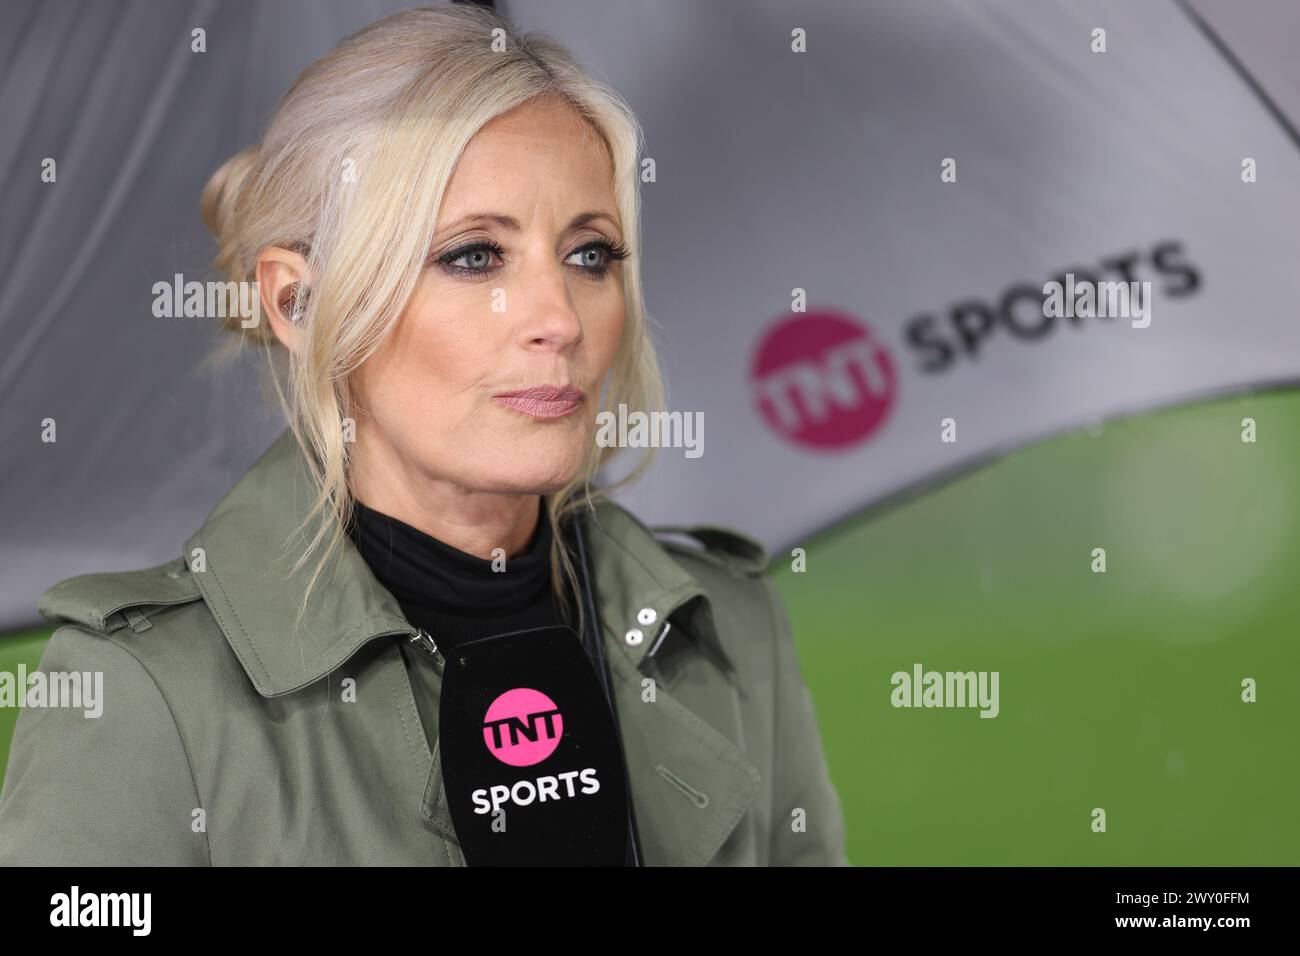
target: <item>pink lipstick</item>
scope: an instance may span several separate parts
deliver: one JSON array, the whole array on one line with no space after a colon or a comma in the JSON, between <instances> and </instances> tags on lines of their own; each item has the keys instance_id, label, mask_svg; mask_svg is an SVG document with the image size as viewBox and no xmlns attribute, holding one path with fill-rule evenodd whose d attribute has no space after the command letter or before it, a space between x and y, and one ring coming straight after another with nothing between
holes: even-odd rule
<instances>
[{"instance_id":1,"label":"pink lipstick","mask_svg":"<svg viewBox=\"0 0 1300 956\"><path fill-rule=\"evenodd\" d=\"M493 396L497 401L506 406L539 419L550 419L563 417L573 412L581 405L585 398L583 391L573 386L541 386L522 390L503 393Z\"/></svg>"}]
</instances>

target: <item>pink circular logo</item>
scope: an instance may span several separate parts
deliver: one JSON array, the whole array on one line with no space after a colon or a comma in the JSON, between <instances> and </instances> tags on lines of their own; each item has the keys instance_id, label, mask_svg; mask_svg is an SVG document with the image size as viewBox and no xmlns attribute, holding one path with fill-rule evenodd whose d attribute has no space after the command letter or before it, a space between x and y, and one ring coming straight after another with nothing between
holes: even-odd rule
<instances>
[{"instance_id":1,"label":"pink circular logo","mask_svg":"<svg viewBox=\"0 0 1300 956\"><path fill-rule=\"evenodd\" d=\"M484 718L483 729L485 743L492 754L505 764L517 767L529 766L541 762L551 755L559 744L563 731L562 717L555 703L545 694L534 688L513 688L499 695L488 708Z\"/></svg>"},{"instance_id":2,"label":"pink circular logo","mask_svg":"<svg viewBox=\"0 0 1300 956\"><path fill-rule=\"evenodd\" d=\"M784 438L800 445L825 450L839 450L859 443L881 427L897 398L897 374L889 353L865 324L843 313L825 309L819 312L793 313L774 322L762 338L752 364L750 379L755 403L768 426Z\"/></svg>"}]
</instances>

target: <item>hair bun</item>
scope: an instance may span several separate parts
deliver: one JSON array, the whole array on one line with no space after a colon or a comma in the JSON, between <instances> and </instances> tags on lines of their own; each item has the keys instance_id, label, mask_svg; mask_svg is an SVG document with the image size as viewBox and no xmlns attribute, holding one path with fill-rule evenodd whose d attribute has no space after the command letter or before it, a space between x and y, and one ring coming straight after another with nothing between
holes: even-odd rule
<instances>
[{"instance_id":1,"label":"hair bun","mask_svg":"<svg viewBox=\"0 0 1300 956\"><path fill-rule=\"evenodd\" d=\"M201 214L206 227L217 241L219 248L217 260L222 272L230 274L239 254L234 249L237 233L236 225L238 205L247 179L259 159L260 145L255 143L232 156L215 171L204 188L201 199Z\"/></svg>"}]
</instances>

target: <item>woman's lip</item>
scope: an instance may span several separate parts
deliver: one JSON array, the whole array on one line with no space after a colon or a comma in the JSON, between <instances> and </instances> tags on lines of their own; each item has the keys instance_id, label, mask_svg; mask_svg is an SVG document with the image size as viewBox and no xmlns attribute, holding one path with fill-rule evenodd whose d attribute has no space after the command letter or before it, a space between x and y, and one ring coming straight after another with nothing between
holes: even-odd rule
<instances>
[{"instance_id":1,"label":"woman's lip","mask_svg":"<svg viewBox=\"0 0 1300 956\"><path fill-rule=\"evenodd\" d=\"M508 407L537 418L547 419L563 417L573 412L581 405L583 400L580 396L576 398L571 397L554 399L543 398L527 393L494 396L495 400Z\"/></svg>"},{"instance_id":2,"label":"woman's lip","mask_svg":"<svg viewBox=\"0 0 1300 956\"><path fill-rule=\"evenodd\" d=\"M585 398L583 391L573 386L545 385L499 394L493 397L499 402L508 407L540 419L560 418L571 413L581 405Z\"/></svg>"},{"instance_id":3,"label":"woman's lip","mask_svg":"<svg viewBox=\"0 0 1300 956\"><path fill-rule=\"evenodd\" d=\"M545 385L498 394L496 397L521 397L546 401L581 401L584 396L582 390L574 386Z\"/></svg>"}]
</instances>

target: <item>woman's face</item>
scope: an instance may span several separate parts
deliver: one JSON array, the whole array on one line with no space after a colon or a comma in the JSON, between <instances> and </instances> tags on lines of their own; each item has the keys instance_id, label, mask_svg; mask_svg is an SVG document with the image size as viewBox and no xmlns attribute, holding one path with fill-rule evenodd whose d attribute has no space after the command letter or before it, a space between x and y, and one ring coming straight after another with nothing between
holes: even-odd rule
<instances>
[{"instance_id":1,"label":"woman's face","mask_svg":"<svg viewBox=\"0 0 1300 956\"><path fill-rule=\"evenodd\" d=\"M353 376L358 400L356 462L365 471L365 459L474 491L543 495L559 489L579 471L591 444L600 389L619 344L624 318L621 265L611 254L621 252L623 239L613 187L612 163L596 132L566 104L539 98L495 119L472 138L453 173L440 209L431 254L410 301L389 340ZM552 390L513 398L503 396L535 389Z\"/></svg>"}]
</instances>

